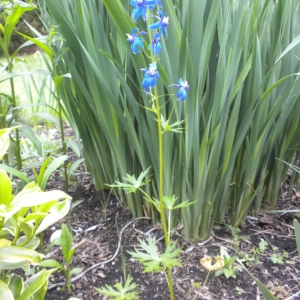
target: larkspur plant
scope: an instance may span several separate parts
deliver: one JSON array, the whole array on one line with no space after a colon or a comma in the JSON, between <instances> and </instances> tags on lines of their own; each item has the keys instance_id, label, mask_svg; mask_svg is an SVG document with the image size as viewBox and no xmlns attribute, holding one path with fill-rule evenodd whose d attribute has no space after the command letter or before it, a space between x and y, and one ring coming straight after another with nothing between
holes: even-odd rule
<instances>
[{"instance_id":1,"label":"larkspur plant","mask_svg":"<svg viewBox=\"0 0 300 300\"><path fill-rule=\"evenodd\" d=\"M179 208L183 208L193 204L187 201L175 206L177 199L175 196L169 197L163 195L163 149L163 141L162 136L165 131L181 132L181 128L177 126L184 121L178 121L170 125L171 112L169 120L165 120L161 114L161 106L156 86L160 75L158 69L156 60L161 52L161 45L160 40L168 37L167 27L169 24L169 17L165 15L163 11L159 9L157 12L159 16L153 14L151 18L159 20L150 25L150 11L154 9L156 4L160 8L162 5L161 1L139 0L130 2L134 9L132 15L135 23L140 17L147 22L149 42L148 50L151 50L149 55L145 53L150 60L149 67L140 69L145 72L141 85L145 93L151 97L152 107L152 112L156 114L159 142L158 146L159 158L159 199L152 198L140 188L149 182L148 169L140 174L137 180L134 176L128 175L123 178L127 183L117 182L109 186L123 189L128 193L139 191L143 194L145 199L154 205L160 215L165 241L166 249L165 253L161 254L157 253L155 246L155 240L149 238L147 242L140 240L140 246L143 250L143 253L135 248L135 252L129 252L132 256L143 264L145 272L155 272L168 270L168 284L170 295L170 299L174 299L172 279L172 267L181 266L179 259L180 249L175 249L177 243L171 243L170 239L171 223L171 211ZM128 38L127 40L130 44L131 50L135 55L145 49L143 44L145 40L139 36L147 33L137 28L133 28L130 34L126 34ZM175 86L180 88L175 98L181 101L186 100L189 87L188 82L180 78L178 84L170 84L169 87ZM151 30L156 30L156 33L152 36ZM168 225L165 218L166 213L168 216Z\"/></svg>"},{"instance_id":2,"label":"larkspur plant","mask_svg":"<svg viewBox=\"0 0 300 300\"><path fill-rule=\"evenodd\" d=\"M161 122L164 143L163 194L178 197L178 204L187 199L197 201L195 205L171 212L171 229L179 223L183 225L181 235L196 242L209 238L214 223L222 223L229 210L233 227L244 221L248 213L257 216L261 207L274 209L281 184L281 178L285 178L287 166L283 168L281 162L274 162L275 157L292 162L294 150L299 148L299 90L299 76L291 75L299 72L300 63L296 55L300 46L299 0L291 1L232 0L226 1L213 0L189 1L165 0L150 10L145 9L146 25L141 14L133 20L131 12L142 13L138 4L152 6L154 2L134 1L129 11L131 0L76 1L70 0L38 0L44 8L44 19L58 26L68 49L59 65L62 74L68 72L72 73L72 80L63 80L64 96L64 106L72 124L80 133L87 157L87 166L92 176L96 189L103 190L105 185L127 177L126 173L137 175L151 166L152 182L143 187L144 191L158 199L160 186L158 145L161 137L156 122ZM141 198L141 190L130 194L119 188L118 193L124 205L131 210L133 217L140 217L146 212L154 224L161 217L151 203ZM155 88L145 93L141 83L150 63L156 63L159 77ZM147 29L152 35L138 35L144 39L142 53L133 53L127 39L133 28L139 28L134 34ZM160 16L157 10L162 10L169 20L167 41L164 31L159 39L156 31L148 28L159 20L152 15ZM167 87L171 84L177 84L180 77L190 85L186 100L178 102L169 94L178 92L179 86ZM155 90L159 96L160 111L161 115L157 117ZM161 52L156 54L155 47L159 42ZM174 135L175 129L184 133Z\"/></svg>"},{"instance_id":3,"label":"larkspur plant","mask_svg":"<svg viewBox=\"0 0 300 300\"><path fill-rule=\"evenodd\" d=\"M63 80L63 102L73 128L78 129L85 149L87 166L92 176L96 189L105 189L104 183L111 183L129 174L139 174L149 166L153 166L152 170L154 180L144 189L158 198L159 182L158 132L153 117L155 106L148 89L147 93L140 91L145 72L140 70L156 62L159 75L156 85L161 106L161 120L166 126L164 130L164 194L179 197L178 203L186 199L198 202L194 205L172 213L172 229L180 222L184 225L180 234L195 241L208 239L215 222L222 223L229 210L233 227L245 221L248 212L257 215L262 206L266 209L274 208L280 188L281 179L285 177L287 167L274 160L275 156L288 162L292 160L294 153L291 149L299 149L299 97L300 85L296 83L300 77L292 74L298 73L300 62L295 54L300 48L299 0L291 1L232 0L226 1L213 0L189 1L165 0L148 12L146 7L147 27L142 15L136 16L136 24L131 17L134 10L141 12L139 5L154 4L150 2L134 1L130 7L130 0L77 1L39 0L44 10L45 20L58 25L68 51L64 53L64 59L58 64L61 74L68 72L72 73L72 80ZM159 215L149 202L140 199L140 193L128 194L119 189L119 196L135 217L143 216L144 210L156 223ZM151 32L151 37L142 34L144 50L137 46L142 53L134 53L130 50L131 44L126 41L133 28ZM169 20L167 41L164 31L159 39L156 30L148 28L159 20L152 15L161 17L157 10L162 10ZM185 102L178 102L169 94L178 92L179 87L167 87L171 84L177 84L180 77L190 85ZM185 119L183 134L169 133L169 128L174 129L174 122ZM175 103L172 118L169 113Z\"/></svg>"}]
</instances>

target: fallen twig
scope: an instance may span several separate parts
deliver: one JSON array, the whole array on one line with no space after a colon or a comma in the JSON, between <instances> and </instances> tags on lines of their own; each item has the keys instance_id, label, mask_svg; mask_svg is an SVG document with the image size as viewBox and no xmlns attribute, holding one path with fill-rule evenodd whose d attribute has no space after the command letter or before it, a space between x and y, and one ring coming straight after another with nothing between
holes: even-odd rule
<instances>
[{"instance_id":1,"label":"fallen twig","mask_svg":"<svg viewBox=\"0 0 300 300\"><path fill-rule=\"evenodd\" d=\"M150 219L150 217L140 217L133 220L132 220L125 225L120 232L120 238L119 236L118 246L114 255L109 259L105 261L97 263L93 265L79 274L75 277L71 279L71 282L73 282L81 278L82 276L96 267L100 265L106 264L113 260L117 255L119 251L121 244L122 236L123 232L128 226L137 221L141 219ZM56 287L65 285L65 282L62 282L54 284L48 286L47 290L50 290Z\"/></svg>"}]
</instances>

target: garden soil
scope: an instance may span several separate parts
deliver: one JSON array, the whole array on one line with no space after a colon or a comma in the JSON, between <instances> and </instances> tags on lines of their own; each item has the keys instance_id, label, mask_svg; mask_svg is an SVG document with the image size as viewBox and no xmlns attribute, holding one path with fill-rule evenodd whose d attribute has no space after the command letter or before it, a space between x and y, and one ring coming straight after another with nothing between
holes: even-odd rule
<instances>
[{"instance_id":1,"label":"garden soil","mask_svg":"<svg viewBox=\"0 0 300 300\"><path fill-rule=\"evenodd\" d=\"M49 240L53 231L61 228L62 223L71 224L74 242L77 248L72 263L72 267L79 267L86 272L82 275L74 275L70 293L66 290L62 291L62 287L65 279L63 274L57 272L51 277L45 300L67 299L74 297L81 299L108 299L97 292L94 288L102 288L106 285L114 285L119 282L124 282L124 276L130 275L139 286L140 295L139 299L147 299L168 300L169 296L166 277L164 272L153 274L144 272L142 266L127 253L138 247L138 239L147 239L149 235L158 239L157 248L161 253L165 247L162 239L163 233L159 224L152 224L148 218L133 219L130 212L116 197L109 195L109 191L99 192L94 189L91 178L82 165L75 175L69 193L73 198L74 202L81 200L80 204L71 211L70 215L59 222L45 232L45 242L49 244ZM236 278L227 278L223 275L216 277L211 273L204 287L203 284L208 272L200 265L200 260L206 255L214 257L220 254L220 247L225 247L230 255L245 259L244 264L248 270L271 290L277 299L287 299L292 295L300 292L300 262L297 253L293 225L293 220L297 215L289 212L280 213L260 213L258 218L248 217L238 233L225 224L215 225L211 238L207 241L200 241L195 244L183 238L180 232L181 224L172 233L172 240L177 241L177 246L181 248L181 261L182 267L173 268L173 285L176 299L264 299L255 282L245 271L236 271ZM285 210L295 210L300 208L300 198L294 196L289 198L283 197L278 200L278 209ZM60 172L55 172L48 183L47 190L64 189L64 183ZM58 247L53 247L46 256L62 262L62 254ZM259 244L264 239L266 248L263 252L258 253ZM66 126L67 136L72 136L72 130ZM68 149L71 161L76 156ZM292 299L300 299L300 295ZM253 260L255 253L257 259Z\"/></svg>"}]
</instances>

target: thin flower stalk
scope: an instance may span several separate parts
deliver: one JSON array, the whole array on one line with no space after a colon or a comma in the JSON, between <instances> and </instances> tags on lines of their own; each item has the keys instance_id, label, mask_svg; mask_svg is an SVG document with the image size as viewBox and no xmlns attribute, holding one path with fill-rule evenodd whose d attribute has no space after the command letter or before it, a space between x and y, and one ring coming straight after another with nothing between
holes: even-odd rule
<instances>
[{"instance_id":1,"label":"thin flower stalk","mask_svg":"<svg viewBox=\"0 0 300 300\"><path fill-rule=\"evenodd\" d=\"M163 134L162 130L160 114L161 114L160 109L159 99L157 91L157 87L155 85L154 89L155 105L156 110L157 126L158 131L159 163L159 199L160 207L159 211L161 218L161 222L163 229L165 240L165 244L167 248L170 244L170 240L164 212L163 193ZM168 284L170 295L170 300L174 300L173 282L172 273L172 268L168 266ZM153 55L155 51L150 51L152 64L155 62L155 58ZM152 45L152 37L149 32L149 44ZM150 22L149 17L147 21L149 28Z\"/></svg>"}]
</instances>

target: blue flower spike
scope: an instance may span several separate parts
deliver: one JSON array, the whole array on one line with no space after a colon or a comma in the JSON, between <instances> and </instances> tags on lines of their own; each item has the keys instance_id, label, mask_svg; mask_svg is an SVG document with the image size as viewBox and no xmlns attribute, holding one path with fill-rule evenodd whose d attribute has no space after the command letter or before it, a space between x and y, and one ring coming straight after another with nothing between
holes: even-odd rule
<instances>
[{"instance_id":1,"label":"blue flower spike","mask_svg":"<svg viewBox=\"0 0 300 300\"><path fill-rule=\"evenodd\" d=\"M152 40L152 45L149 45L148 47L149 51L151 47L152 49L152 55L155 56L159 56L161 52L161 49L160 38L155 35Z\"/></svg>"},{"instance_id":2,"label":"blue flower spike","mask_svg":"<svg viewBox=\"0 0 300 300\"><path fill-rule=\"evenodd\" d=\"M157 37L160 38L163 32L165 33L166 40L168 37L167 27L169 23L169 17L167 17L165 16L163 11L162 10L158 10L160 17L158 16L152 16L157 19L158 19L158 22L155 23L150 25L149 28L152 29L158 29Z\"/></svg>"},{"instance_id":3,"label":"blue flower spike","mask_svg":"<svg viewBox=\"0 0 300 300\"><path fill-rule=\"evenodd\" d=\"M133 12L132 13L132 17L135 23L139 17L141 15L144 21L147 20L147 14L146 16L147 9L151 9L150 10L154 8L157 0L131 0L130 3L134 8Z\"/></svg>"},{"instance_id":4,"label":"blue flower spike","mask_svg":"<svg viewBox=\"0 0 300 300\"><path fill-rule=\"evenodd\" d=\"M140 37L138 37L142 34L147 34L147 33L142 31L136 34L137 30L138 31L140 30L137 28L133 28L135 29L132 29L130 34L126 34L128 38L127 37L127 41L131 44L131 50L134 54L142 52L137 48L139 47L140 49L144 49L143 43L144 41L144 39Z\"/></svg>"},{"instance_id":5,"label":"blue flower spike","mask_svg":"<svg viewBox=\"0 0 300 300\"><path fill-rule=\"evenodd\" d=\"M176 98L181 101L184 101L186 99L187 93L189 90L189 86L187 81L183 81L180 77L178 84L173 84L169 85L169 87L174 86L180 87L180 88L177 94L176 93Z\"/></svg>"},{"instance_id":6,"label":"blue flower spike","mask_svg":"<svg viewBox=\"0 0 300 300\"><path fill-rule=\"evenodd\" d=\"M144 76L144 78L142 82L142 87L146 90L144 91L148 92L149 88L151 93L151 89L156 85L157 80L160 76L157 70L157 64L155 63L151 63L153 64L149 64L149 68L147 69L145 68L140 70L142 70L146 72Z\"/></svg>"}]
</instances>

